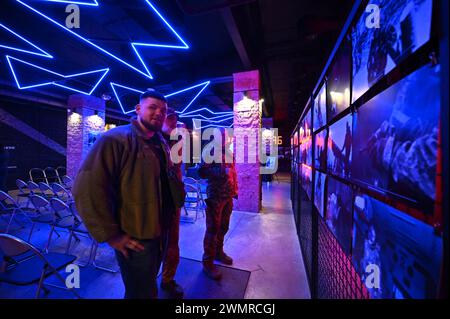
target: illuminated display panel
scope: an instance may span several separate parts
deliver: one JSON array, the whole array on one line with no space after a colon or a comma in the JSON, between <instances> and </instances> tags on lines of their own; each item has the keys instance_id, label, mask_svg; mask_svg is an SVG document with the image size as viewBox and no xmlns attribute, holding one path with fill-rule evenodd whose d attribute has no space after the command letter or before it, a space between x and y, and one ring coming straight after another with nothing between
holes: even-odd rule
<instances>
[{"instance_id":1,"label":"illuminated display panel","mask_svg":"<svg viewBox=\"0 0 450 319\"><path fill-rule=\"evenodd\" d=\"M326 124L326 85L327 84L323 83L317 95L314 100L314 110L313 117L314 115L313 123L313 127L314 131L322 127Z\"/></svg>"},{"instance_id":2,"label":"illuminated display panel","mask_svg":"<svg viewBox=\"0 0 450 319\"><path fill-rule=\"evenodd\" d=\"M427 65L416 71L395 84L360 107L355 116L353 143L352 178L393 193L400 195L420 204L428 215L432 213L436 191L436 178L439 126L440 100L440 91L439 66L431 67Z\"/></svg>"},{"instance_id":3,"label":"illuminated display panel","mask_svg":"<svg viewBox=\"0 0 450 319\"><path fill-rule=\"evenodd\" d=\"M327 164L328 172L341 177L348 178L350 175L352 156L352 115L350 114L333 124L329 129L327 144Z\"/></svg>"},{"instance_id":4,"label":"illuminated display panel","mask_svg":"<svg viewBox=\"0 0 450 319\"><path fill-rule=\"evenodd\" d=\"M394 298L398 299L409 298L436 298L440 269L440 264L442 249L442 238L436 235L432 227L366 195L362 194L355 196L354 207L354 220L352 260L354 266L364 282L376 266L379 271L380 284L378 288L369 288L369 292L372 298ZM365 269L370 269L369 273Z\"/></svg>"},{"instance_id":5,"label":"illuminated display panel","mask_svg":"<svg viewBox=\"0 0 450 319\"><path fill-rule=\"evenodd\" d=\"M327 185L327 194L326 217L326 224L335 236L342 247L347 256L350 252L352 239L352 189L347 185L340 182L333 178L329 177Z\"/></svg>"},{"instance_id":6,"label":"illuminated display panel","mask_svg":"<svg viewBox=\"0 0 450 319\"><path fill-rule=\"evenodd\" d=\"M328 94L327 103L327 121L329 122L335 118L339 114L350 106L350 89L351 67L351 55L350 42L346 36L336 54L336 55L329 71L327 85L326 84Z\"/></svg>"},{"instance_id":7,"label":"illuminated display panel","mask_svg":"<svg viewBox=\"0 0 450 319\"><path fill-rule=\"evenodd\" d=\"M377 5L381 6L380 18L379 28L368 28L366 25L369 13L364 13L357 23L352 32L353 62L352 101L356 101L363 94L381 78L392 70L404 59L426 43L430 38L432 15L432 0L371 0L368 5Z\"/></svg>"}]
</instances>

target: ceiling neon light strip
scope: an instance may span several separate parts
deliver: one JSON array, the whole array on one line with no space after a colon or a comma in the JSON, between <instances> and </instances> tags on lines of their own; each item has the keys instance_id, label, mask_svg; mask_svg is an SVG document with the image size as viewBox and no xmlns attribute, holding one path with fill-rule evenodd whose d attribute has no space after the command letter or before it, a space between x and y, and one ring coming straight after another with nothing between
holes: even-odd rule
<instances>
[{"instance_id":1,"label":"ceiling neon light strip","mask_svg":"<svg viewBox=\"0 0 450 319\"><path fill-rule=\"evenodd\" d=\"M40 52L36 52L18 48L10 46L5 45L0 42L0 48L4 48L20 52L41 56L48 58L53 58L53 56L28 40L12 30L4 25L4 24L0 23L0 28L1 28L12 34L16 37L30 45Z\"/></svg>"},{"instance_id":2,"label":"ceiling neon light strip","mask_svg":"<svg viewBox=\"0 0 450 319\"><path fill-rule=\"evenodd\" d=\"M105 49L82 36L68 28L46 15L40 11L25 3L21 0L15 0L39 15L56 25L70 33L74 36L88 44L105 54L135 71L144 76L150 79L153 79L153 77L138 51L137 47L155 47L159 48L180 49L189 49L188 45L159 12L156 8L150 1L146 0L147 3L163 22L171 31L182 43L184 45L168 45L164 44L144 43L134 42L130 43L130 44L138 59L144 68L145 72L132 65L116 55L113 54ZM72 1L69 2L73 3Z\"/></svg>"},{"instance_id":3,"label":"ceiling neon light strip","mask_svg":"<svg viewBox=\"0 0 450 319\"><path fill-rule=\"evenodd\" d=\"M64 0L46 0L44 1L51 2L61 3L70 4L82 5L91 6L98 6L98 4L96 0L93 0L89 2L76 1Z\"/></svg>"},{"instance_id":4,"label":"ceiling neon light strip","mask_svg":"<svg viewBox=\"0 0 450 319\"><path fill-rule=\"evenodd\" d=\"M197 122L194 120L198 120L199 119L192 119L193 127L195 129L204 129L210 127L214 127L229 128L233 126L233 123L232 123L229 125L223 125L213 124L209 124L205 126L203 126L197 127L195 123ZM230 119L223 119L225 120L215 122L215 121L212 123L221 123L231 119L233 118L228 118ZM202 122L211 122L209 121L208 121L200 120Z\"/></svg>"},{"instance_id":5,"label":"ceiling neon light strip","mask_svg":"<svg viewBox=\"0 0 450 319\"><path fill-rule=\"evenodd\" d=\"M69 90L87 95L91 95L109 71L109 68L107 68L96 70L79 73L68 75L64 75L53 71L25 61L19 59L11 56L7 55L6 58L14 79L17 86L21 90L34 88L48 85L52 85L67 89ZM11 60L20 62L29 66L46 72L61 78L61 81L86 75L90 74L103 72L103 73L97 82L93 86L90 91L86 92L69 86L58 83L60 81L50 81L27 86L22 86L19 81L15 70L14 69L13 64Z\"/></svg>"},{"instance_id":6,"label":"ceiling neon light strip","mask_svg":"<svg viewBox=\"0 0 450 319\"><path fill-rule=\"evenodd\" d=\"M170 97L187 91L198 87L202 87L201 89L195 96L187 105L182 111L175 111L178 113L184 113L193 103L198 97L206 88L210 83L210 81L206 81L206 82L201 83L187 88L170 94L165 97Z\"/></svg>"},{"instance_id":7,"label":"ceiling neon light strip","mask_svg":"<svg viewBox=\"0 0 450 319\"><path fill-rule=\"evenodd\" d=\"M225 118L229 118L229 117L233 118L234 115L226 114L212 117L208 117L202 114L195 114L197 115L184 116L180 116L180 118L202 118L206 120L217 120Z\"/></svg>"},{"instance_id":8,"label":"ceiling neon light strip","mask_svg":"<svg viewBox=\"0 0 450 319\"><path fill-rule=\"evenodd\" d=\"M128 90L133 91L139 94L141 94L145 91L141 91L130 87L125 86L112 82L110 82L110 85L117 100L121 109L124 114L128 114L134 112L134 110L125 111L120 98L116 91L115 87L120 87Z\"/></svg>"},{"instance_id":9,"label":"ceiling neon light strip","mask_svg":"<svg viewBox=\"0 0 450 319\"><path fill-rule=\"evenodd\" d=\"M230 115L235 113L233 111L215 112L205 107L202 108L188 112L185 112L179 116L182 117L190 117L194 116L202 111L206 111L214 115L223 114L219 116L221 116ZM192 115L193 114L195 115Z\"/></svg>"},{"instance_id":10,"label":"ceiling neon light strip","mask_svg":"<svg viewBox=\"0 0 450 319\"><path fill-rule=\"evenodd\" d=\"M199 87L203 87L201 89L187 105L183 110L187 110L210 83L210 81L207 81L181 90L165 95L166 98L168 98L185 92ZM117 95L116 87L119 87L136 93L141 94L145 92L141 90L119 84L118 83L110 82L113 92L115 95L121 109L124 114L126 114L134 112L134 110L125 111L125 109L120 98L118 94ZM177 111L175 112L179 113L181 112Z\"/></svg>"}]
</instances>

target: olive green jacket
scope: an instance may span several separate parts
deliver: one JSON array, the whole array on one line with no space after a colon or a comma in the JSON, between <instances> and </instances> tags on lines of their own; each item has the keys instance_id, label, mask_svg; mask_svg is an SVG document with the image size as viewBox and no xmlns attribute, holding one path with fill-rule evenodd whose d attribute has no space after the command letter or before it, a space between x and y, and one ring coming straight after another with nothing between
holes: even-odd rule
<instances>
[{"instance_id":1,"label":"olive green jacket","mask_svg":"<svg viewBox=\"0 0 450 319\"><path fill-rule=\"evenodd\" d=\"M125 233L137 239L152 239L160 236L170 223L169 219L174 212L163 212L161 183L160 178L160 170L165 169L168 173L170 189L175 208L181 207L184 202L184 185L172 171L174 167L170 159L168 146L161 134L157 133L163 146L167 167L161 167L157 156L145 141L147 137L141 132L137 123L133 119L132 124L118 127L103 133L95 143L82 164L74 183L73 192L77 209L91 235L99 242L104 242L121 233Z\"/></svg>"}]
</instances>

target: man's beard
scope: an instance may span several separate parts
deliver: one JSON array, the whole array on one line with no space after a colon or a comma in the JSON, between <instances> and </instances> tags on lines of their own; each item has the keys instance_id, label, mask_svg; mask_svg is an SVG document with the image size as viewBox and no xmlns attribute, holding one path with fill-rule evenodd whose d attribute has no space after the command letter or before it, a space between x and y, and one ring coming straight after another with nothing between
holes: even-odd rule
<instances>
[{"instance_id":1,"label":"man's beard","mask_svg":"<svg viewBox=\"0 0 450 319\"><path fill-rule=\"evenodd\" d=\"M162 123L158 125L155 125L151 123L152 122L146 120L142 118L140 118L140 121L143 126L147 129L154 132L158 132L161 131L162 127Z\"/></svg>"}]
</instances>

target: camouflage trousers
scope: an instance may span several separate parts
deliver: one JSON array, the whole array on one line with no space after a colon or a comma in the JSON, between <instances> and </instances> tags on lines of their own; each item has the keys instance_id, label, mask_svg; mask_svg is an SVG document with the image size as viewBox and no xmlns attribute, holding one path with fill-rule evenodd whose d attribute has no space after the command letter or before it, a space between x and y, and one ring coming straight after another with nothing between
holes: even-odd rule
<instances>
[{"instance_id":1,"label":"camouflage trousers","mask_svg":"<svg viewBox=\"0 0 450 319\"><path fill-rule=\"evenodd\" d=\"M168 238L166 250L163 261L162 272L162 282L167 283L174 279L175 275L179 262L180 258L179 247L179 231L180 217L181 209L177 209L177 211L172 221L168 235Z\"/></svg>"},{"instance_id":2,"label":"camouflage trousers","mask_svg":"<svg viewBox=\"0 0 450 319\"><path fill-rule=\"evenodd\" d=\"M224 238L227 232L228 232L230 219L233 207L233 198L217 199L209 198L205 200L207 206L206 209L206 230L204 240L204 246L203 263L213 263L216 254L223 252Z\"/></svg>"}]
</instances>

